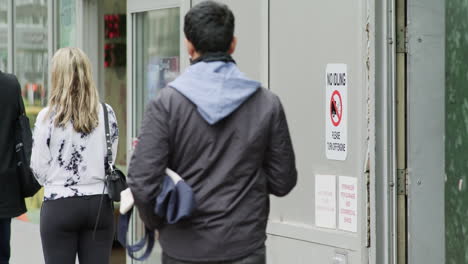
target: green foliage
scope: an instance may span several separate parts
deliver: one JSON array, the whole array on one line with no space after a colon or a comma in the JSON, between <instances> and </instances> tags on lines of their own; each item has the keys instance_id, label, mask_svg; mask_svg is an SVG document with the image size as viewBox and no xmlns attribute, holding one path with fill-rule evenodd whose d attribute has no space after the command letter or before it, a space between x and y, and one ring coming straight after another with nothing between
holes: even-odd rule
<instances>
[{"instance_id":1,"label":"green foliage","mask_svg":"<svg viewBox=\"0 0 468 264\"><path fill-rule=\"evenodd\" d=\"M468 263L468 190L467 186L468 182L468 65L468 0L446 0L446 7L446 123L445 151L446 165L445 204L446 238L446 264L459 264Z\"/></svg>"}]
</instances>

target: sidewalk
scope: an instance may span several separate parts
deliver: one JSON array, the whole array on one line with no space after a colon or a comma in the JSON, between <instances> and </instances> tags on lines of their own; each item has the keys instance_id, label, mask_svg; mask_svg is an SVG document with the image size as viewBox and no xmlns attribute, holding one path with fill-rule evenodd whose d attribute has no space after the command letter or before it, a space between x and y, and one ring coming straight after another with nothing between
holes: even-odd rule
<instances>
[{"instance_id":1,"label":"sidewalk","mask_svg":"<svg viewBox=\"0 0 468 264\"><path fill-rule=\"evenodd\" d=\"M30 223L18 220L14 219L16 220L12 220L12 235L11 244L12 256L10 264L43 264L44 262L42 253L42 249L38 224Z\"/></svg>"},{"instance_id":2,"label":"sidewalk","mask_svg":"<svg viewBox=\"0 0 468 264\"><path fill-rule=\"evenodd\" d=\"M12 235L11 244L12 256L9 264L44 264L39 228L39 224L26 222L14 219L12 222ZM121 248L113 248L110 264L125 264L125 251Z\"/></svg>"}]
</instances>

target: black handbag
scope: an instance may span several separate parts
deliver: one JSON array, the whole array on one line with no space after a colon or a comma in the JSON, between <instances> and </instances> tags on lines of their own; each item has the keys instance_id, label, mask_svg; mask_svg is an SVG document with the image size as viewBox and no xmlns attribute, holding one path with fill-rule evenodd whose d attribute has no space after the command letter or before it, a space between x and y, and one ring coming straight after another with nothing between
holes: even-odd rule
<instances>
[{"instance_id":1,"label":"black handbag","mask_svg":"<svg viewBox=\"0 0 468 264\"><path fill-rule=\"evenodd\" d=\"M15 141L15 147L17 166L17 174L19 177L21 192L22 196L25 198L34 196L41 188L41 186L37 181L34 176L30 167L30 163L32 150L32 135L29 123L29 118L26 116L24 104L20 95L19 98L20 113L16 122Z\"/></svg>"},{"instance_id":2,"label":"black handbag","mask_svg":"<svg viewBox=\"0 0 468 264\"><path fill-rule=\"evenodd\" d=\"M105 103L102 103L104 114L105 129L107 150L107 164L105 164L106 171L105 172L106 177L105 178L105 184L107 188L109 198L113 201L120 202L121 196L120 198L120 193L128 187L126 181L126 177L122 171L114 167L112 155L112 146L110 136L110 132L108 118L108 112Z\"/></svg>"}]
</instances>

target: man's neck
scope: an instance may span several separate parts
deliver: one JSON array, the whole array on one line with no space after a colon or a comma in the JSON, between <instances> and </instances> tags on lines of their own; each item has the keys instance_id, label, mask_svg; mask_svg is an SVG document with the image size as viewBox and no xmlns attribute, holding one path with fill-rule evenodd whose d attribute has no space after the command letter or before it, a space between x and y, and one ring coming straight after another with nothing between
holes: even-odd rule
<instances>
[{"instance_id":1,"label":"man's neck","mask_svg":"<svg viewBox=\"0 0 468 264\"><path fill-rule=\"evenodd\" d=\"M191 58L193 60L195 60L199 58L202 54L200 53L195 51L192 55Z\"/></svg>"}]
</instances>

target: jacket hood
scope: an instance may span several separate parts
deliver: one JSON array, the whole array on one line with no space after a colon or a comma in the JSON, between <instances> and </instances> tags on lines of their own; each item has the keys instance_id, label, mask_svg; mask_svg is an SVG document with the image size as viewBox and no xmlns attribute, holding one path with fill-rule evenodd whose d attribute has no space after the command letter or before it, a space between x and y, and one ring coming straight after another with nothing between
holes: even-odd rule
<instances>
[{"instance_id":1,"label":"jacket hood","mask_svg":"<svg viewBox=\"0 0 468 264\"><path fill-rule=\"evenodd\" d=\"M229 62L219 61L209 62L201 61L188 67L186 71L172 82L168 85L181 93L197 106L197 108L202 117L210 124L214 124L228 116L233 112L244 102L254 94L261 85L259 82L247 78L238 68L234 62Z\"/></svg>"}]
</instances>

